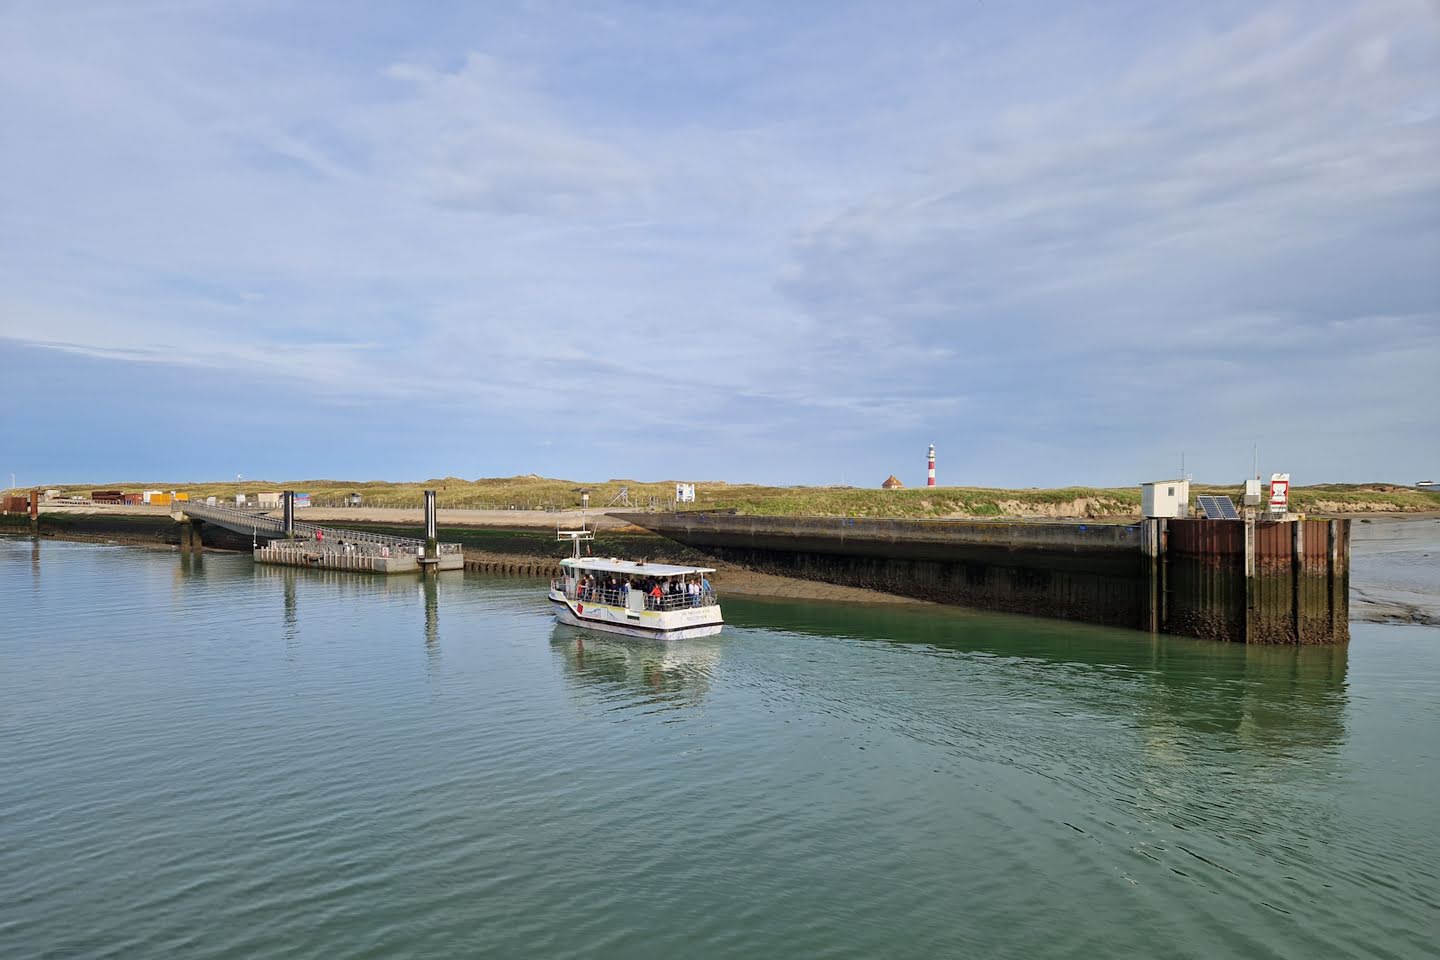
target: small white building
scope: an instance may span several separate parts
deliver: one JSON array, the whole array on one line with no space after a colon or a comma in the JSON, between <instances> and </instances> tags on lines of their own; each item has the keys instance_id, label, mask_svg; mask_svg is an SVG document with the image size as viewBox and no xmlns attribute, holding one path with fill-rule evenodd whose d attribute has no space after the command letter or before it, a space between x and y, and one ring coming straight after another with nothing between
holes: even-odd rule
<instances>
[{"instance_id":1,"label":"small white building","mask_svg":"<svg viewBox=\"0 0 1440 960\"><path fill-rule=\"evenodd\" d=\"M262 492L257 495L257 502L262 507L278 508L281 504L282 496L281 492Z\"/></svg>"},{"instance_id":2,"label":"small white building","mask_svg":"<svg viewBox=\"0 0 1440 960\"><path fill-rule=\"evenodd\" d=\"M675 498L677 503L688 503L695 502L695 484L676 482L676 496Z\"/></svg>"},{"instance_id":3,"label":"small white building","mask_svg":"<svg viewBox=\"0 0 1440 960\"><path fill-rule=\"evenodd\" d=\"M1182 479L1147 482L1141 485L1142 495L1142 516L1146 518L1186 518L1189 513L1189 481Z\"/></svg>"}]
</instances>

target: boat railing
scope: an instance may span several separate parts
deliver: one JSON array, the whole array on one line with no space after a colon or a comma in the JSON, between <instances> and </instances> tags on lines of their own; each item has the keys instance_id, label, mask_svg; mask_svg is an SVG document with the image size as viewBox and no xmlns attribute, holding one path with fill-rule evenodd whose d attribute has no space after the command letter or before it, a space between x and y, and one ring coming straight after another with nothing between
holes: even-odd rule
<instances>
[{"instance_id":1,"label":"boat railing","mask_svg":"<svg viewBox=\"0 0 1440 960\"><path fill-rule=\"evenodd\" d=\"M565 579L554 579L551 583L552 590L562 593L568 599L582 603L595 603L625 608L628 603L628 592L623 589L614 589L598 587L587 587L571 583L567 585ZM648 594L645 597L645 610L664 612L719 605L718 596L711 590L695 594L664 594L658 598Z\"/></svg>"}]
</instances>

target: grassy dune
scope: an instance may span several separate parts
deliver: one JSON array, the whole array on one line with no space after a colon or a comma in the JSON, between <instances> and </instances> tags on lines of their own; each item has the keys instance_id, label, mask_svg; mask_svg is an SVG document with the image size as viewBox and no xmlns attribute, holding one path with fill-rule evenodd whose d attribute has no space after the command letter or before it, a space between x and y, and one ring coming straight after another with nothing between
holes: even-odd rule
<instances>
[{"instance_id":1,"label":"grassy dune","mask_svg":"<svg viewBox=\"0 0 1440 960\"><path fill-rule=\"evenodd\" d=\"M1121 518L1138 515L1140 499L1139 487L1115 488L1077 487L1015 490L963 487L916 488L894 491L845 487L782 487L706 482L697 483L697 509L733 509L753 515L821 515L871 517L1062 517ZM589 490L591 507L603 508L626 486L633 506L643 510L653 497L660 506L672 503L675 483L614 480L591 484L533 476L469 480L447 478L411 483L316 480L172 485L127 483L76 485L63 488L66 493L86 494L95 489L176 489L197 497L216 496L231 500L240 491L249 495L286 488L310 493L315 505L339 505L350 492L360 493L366 506L418 507L425 489L437 489L441 507L557 509L578 506L581 490ZM1307 514L1440 511L1440 494L1386 484L1323 484L1292 488L1292 509ZM1192 494L1229 494L1239 503L1243 489L1238 485L1192 485Z\"/></svg>"}]
</instances>

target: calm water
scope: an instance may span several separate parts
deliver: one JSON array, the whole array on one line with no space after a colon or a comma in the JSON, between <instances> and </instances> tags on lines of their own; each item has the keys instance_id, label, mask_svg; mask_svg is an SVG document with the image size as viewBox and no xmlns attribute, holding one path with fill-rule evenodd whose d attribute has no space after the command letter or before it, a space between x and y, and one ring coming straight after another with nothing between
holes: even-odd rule
<instances>
[{"instance_id":1,"label":"calm water","mask_svg":"<svg viewBox=\"0 0 1440 960\"><path fill-rule=\"evenodd\" d=\"M437 583L256 568L248 558L0 539L0 957L226 957L1417 957L1433 954L1440 916L1440 629L1356 624L1349 649L1253 649L958 611L727 600L723 635L666 646L557 629L534 582L455 575Z\"/></svg>"}]
</instances>

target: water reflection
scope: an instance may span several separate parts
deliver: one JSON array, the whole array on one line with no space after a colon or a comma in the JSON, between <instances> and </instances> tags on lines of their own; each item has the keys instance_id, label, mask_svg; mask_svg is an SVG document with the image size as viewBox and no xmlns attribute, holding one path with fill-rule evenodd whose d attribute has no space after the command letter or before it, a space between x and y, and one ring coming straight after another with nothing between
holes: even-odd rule
<instances>
[{"instance_id":1,"label":"water reflection","mask_svg":"<svg viewBox=\"0 0 1440 960\"><path fill-rule=\"evenodd\" d=\"M415 577L411 575L384 576L366 572L342 571L323 569L303 569L276 564L254 563L250 576L257 581L280 579L295 583L306 582L326 585L328 594L336 594L348 598L376 597L389 598L412 597L416 588Z\"/></svg>"},{"instance_id":2,"label":"water reflection","mask_svg":"<svg viewBox=\"0 0 1440 960\"><path fill-rule=\"evenodd\" d=\"M429 663L432 669L438 664L440 655L438 598L439 592L439 577L433 573L421 577L421 588L424 600L425 618L425 644Z\"/></svg>"},{"instance_id":3,"label":"water reflection","mask_svg":"<svg viewBox=\"0 0 1440 960\"><path fill-rule=\"evenodd\" d=\"M1034 669L1003 674L1017 698L1058 698L1077 709L1140 724L1157 756L1201 743L1210 748L1220 742L1274 757L1293 756L1300 751L1334 753L1346 734L1348 646L1267 646L1219 643L1082 624L930 606L795 603L753 598L733 598L726 601L727 621L736 628L761 628L825 638L842 638L924 646L937 655L974 665L996 659L1033 662Z\"/></svg>"},{"instance_id":4,"label":"water reflection","mask_svg":"<svg viewBox=\"0 0 1440 960\"><path fill-rule=\"evenodd\" d=\"M682 710L697 705L708 691L723 645L723 636L671 642L616 636L559 625L552 632L551 649L563 664L566 675L580 692L593 694L605 701L650 712L657 710Z\"/></svg>"},{"instance_id":5,"label":"water reflection","mask_svg":"<svg viewBox=\"0 0 1440 960\"><path fill-rule=\"evenodd\" d=\"M283 638L288 648L298 640L300 630L298 613L297 578L294 571L284 571L282 592L283 600Z\"/></svg>"},{"instance_id":6,"label":"water reflection","mask_svg":"<svg viewBox=\"0 0 1440 960\"><path fill-rule=\"evenodd\" d=\"M297 640L300 633L298 597L306 582L324 586L327 602L338 596L359 601L377 598L405 603L411 603L418 590L423 611L423 636L427 657L433 667L438 661L441 653L439 608L442 583L457 584L463 581L463 571L450 571L418 577L414 575L380 576L361 572L318 569L299 569L275 564L255 564L250 575L254 580L264 582L280 580L283 606L284 639L288 642Z\"/></svg>"},{"instance_id":7,"label":"water reflection","mask_svg":"<svg viewBox=\"0 0 1440 960\"><path fill-rule=\"evenodd\" d=\"M176 568L176 581L203 578L206 572L202 553L196 552L192 553L183 551L178 553L179 562Z\"/></svg>"}]
</instances>

